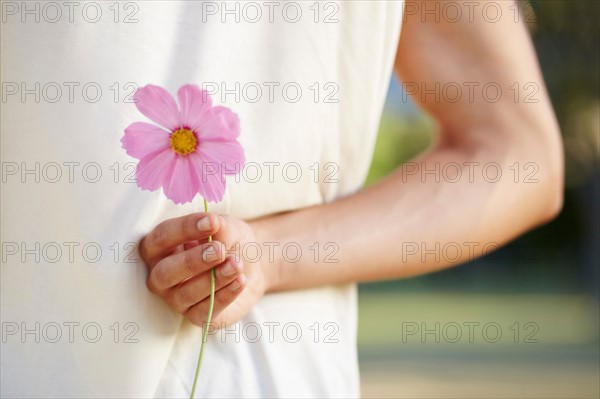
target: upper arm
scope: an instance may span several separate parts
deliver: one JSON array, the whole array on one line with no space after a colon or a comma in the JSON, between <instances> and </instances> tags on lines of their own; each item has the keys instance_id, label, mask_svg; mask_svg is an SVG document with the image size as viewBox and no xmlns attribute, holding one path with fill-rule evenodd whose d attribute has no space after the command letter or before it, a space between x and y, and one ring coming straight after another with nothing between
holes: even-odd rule
<instances>
[{"instance_id":1,"label":"upper arm","mask_svg":"<svg viewBox=\"0 0 600 399\"><path fill-rule=\"evenodd\" d=\"M413 99L440 124L442 133L454 142L472 139L486 139L490 136L504 140L515 135L522 139L526 133L536 140L542 140L555 147L560 142L557 124L546 92L532 44L525 26L515 14L516 4L511 1L494 2L492 7L480 2L452 2L451 8L443 1L408 1L405 7L405 20L398 48L395 70L406 86ZM456 9L460 9L460 18L456 18ZM428 14L425 10L439 10Z\"/></svg>"}]
</instances>

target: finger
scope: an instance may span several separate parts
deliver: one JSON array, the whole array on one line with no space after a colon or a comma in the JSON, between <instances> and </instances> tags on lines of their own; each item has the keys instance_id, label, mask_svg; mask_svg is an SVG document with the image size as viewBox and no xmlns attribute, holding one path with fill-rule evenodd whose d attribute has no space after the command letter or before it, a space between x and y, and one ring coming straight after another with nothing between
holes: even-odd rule
<instances>
[{"instance_id":1,"label":"finger","mask_svg":"<svg viewBox=\"0 0 600 399\"><path fill-rule=\"evenodd\" d=\"M210 270L199 275L189 279L169 290L165 299L167 303L177 311L183 314L192 306L202 301L210 295ZM215 268L215 290L217 291L231 283L239 276L243 269L243 262L236 262L234 259L230 258Z\"/></svg>"},{"instance_id":2,"label":"finger","mask_svg":"<svg viewBox=\"0 0 600 399\"><path fill-rule=\"evenodd\" d=\"M200 243L200 242L196 240L197 241L192 241L188 242L183 245L184 250L187 250L195 247L201 244Z\"/></svg>"},{"instance_id":3,"label":"finger","mask_svg":"<svg viewBox=\"0 0 600 399\"><path fill-rule=\"evenodd\" d=\"M164 258L153 267L148 277L148 288L153 292L162 296L166 290L176 285L189 278L207 271L221 263L225 260L226 256L225 249L222 243L216 241L199 245L193 248Z\"/></svg>"},{"instance_id":4,"label":"finger","mask_svg":"<svg viewBox=\"0 0 600 399\"><path fill-rule=\"evenodd\" d=\"M218 215L219 223L219 229L212 235L212 239L223 243L228 250L233 247L234 243L239 242L245 229L244 226L239 219L225 215ZM184 243L184 249L190 249L200 244L200 242L196 240L197 241L191 241Z\"/></svg>"},{"instance_id":5,"label":"finger","mask_svg":"<svg viewBox=\"0 0 600 399\"><path fill-rule=\"evenodd\" d=\"M240 274L235 280L215 293L213 312L212 315L213 319L217 317L221 312L235 300L244 289L247 281L244 274ZM207 316L210 304L210 298L207 298L188 309L188 311L183 315L194 324L202 327L206 321Z\"/></svg>"},{"instance_id":6,"label":"finger","mask_svg":"<svg viewBox=\"0 0 600 399\"><path fill-rule=\"evenodd\" d=\"M176 247L184 243L191 241L205 239L219 230L221 218L217 215L204 213L196 213L164 221L155 227L140 243L140 256L151 266L170 253Z\"/></svg>"}]
</instances>

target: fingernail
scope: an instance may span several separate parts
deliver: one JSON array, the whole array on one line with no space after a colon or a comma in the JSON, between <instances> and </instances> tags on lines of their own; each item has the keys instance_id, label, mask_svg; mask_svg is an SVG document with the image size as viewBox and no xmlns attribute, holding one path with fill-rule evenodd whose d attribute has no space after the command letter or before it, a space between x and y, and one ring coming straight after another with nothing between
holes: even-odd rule
<instances>
[{"instance_id":1,"label":"fingernail","mask_svg":"<svg viewBox=\"0 0 600 399\"><path fill-rule=\"evenodd\" d=\"M229 289L231 291L236 291L242 287L245 283L246 279L246 277L242 274L235 280L231 283L230 282Z\"/></svg>"},{"instance_id":2,"label":"fingernail","mask_svg":"<svg viewBox=\"0 0 600 399\"><path fill-rule=\"evenodd\" d=\"M212 262L216 261L220 259L220 252L215 245L208 245L204 250L202 256L204 262Z\"/></svg>"},{"instance_id":3,"label":"fingernail","mask_svg":"<svg viewBox=\"0 0 600 399\"><path fill-rule=\"evenodd\" d=\"M223 276L228 277L232 276L237 273L237 269L232 263L230 259L221 269L221 272Z\"/></svg>"},{"instance_id":4,"label":"fingernail","mask_svg":"<svg viewBox=\"0 0 600 399\"><path fill-rule=\"evenodd\" d=\"M198 230L203 231L210 231L211 229L211 224L210 217L206 216L205 216L197 222L197 226Z\"/></svg>"}]
</instances>

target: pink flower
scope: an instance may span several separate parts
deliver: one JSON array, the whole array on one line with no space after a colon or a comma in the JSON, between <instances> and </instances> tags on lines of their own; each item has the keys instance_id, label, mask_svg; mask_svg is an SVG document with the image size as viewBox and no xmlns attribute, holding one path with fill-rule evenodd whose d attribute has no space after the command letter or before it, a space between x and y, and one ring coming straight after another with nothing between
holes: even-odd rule
<instances>
[{"instance_id":1,"label":"pink flower","mask_svg":"<svg viewBox=\"0 0 600 399\"><path fill-rule=\"evenodd\" d=\"M161 127L144 122L134 122L126 128L121 142L128 155L140 160L136 171L137 183L140 188L153 191L162 187L165 195L176 204L190 202L198 193L208 201L217 202L222 199L225 191L225 175L236 174L244 164L244 150L237 140L240 130L239 117L229 109L221 106L213 107L211 99L207 92L194 85L184 85L177 92L179 108L171 95L163 88L153 85L148 85L139 89L134 96L138 110Z\"/></svg>"}]
</instances>

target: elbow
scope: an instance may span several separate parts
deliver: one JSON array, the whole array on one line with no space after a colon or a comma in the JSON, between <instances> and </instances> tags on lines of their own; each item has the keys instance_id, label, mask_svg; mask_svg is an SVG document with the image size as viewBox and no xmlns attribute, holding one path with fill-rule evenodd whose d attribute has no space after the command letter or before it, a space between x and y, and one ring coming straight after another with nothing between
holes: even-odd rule
<instances>
[{"instance_id":1,"label":"elbow","mask_svg":"<svg viewBox=\"0 0 600 399\"><path fill-rule=\"evenodd\" d=\"M540 184L539 197L540 209L539 224L545 224L553 220L561 213L564 201L564 160L562 142L560 138L560 132L554 135L555 140L545 153L544 161L541 167L545 168L545 173L542 173L543 180L540 180Z\"/></svg>"}]
</instances>

